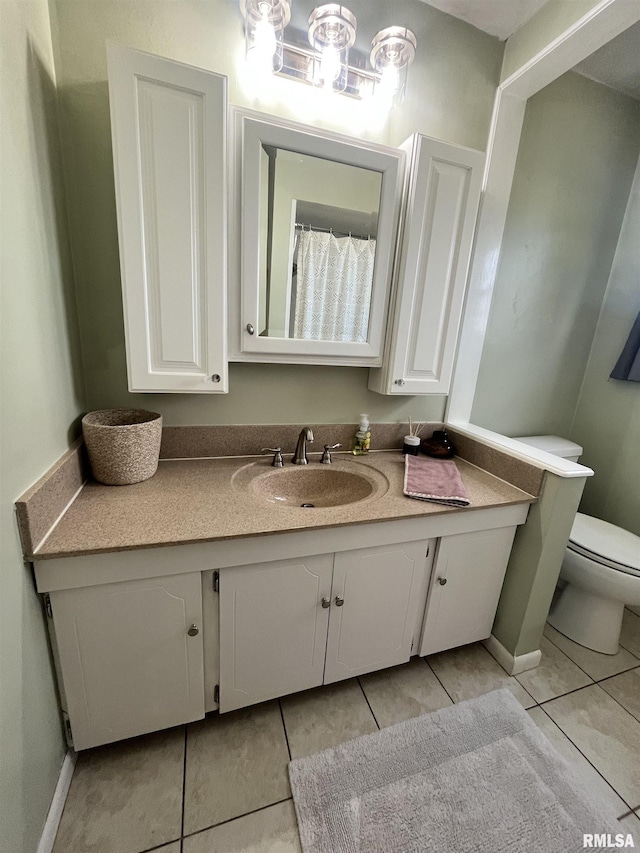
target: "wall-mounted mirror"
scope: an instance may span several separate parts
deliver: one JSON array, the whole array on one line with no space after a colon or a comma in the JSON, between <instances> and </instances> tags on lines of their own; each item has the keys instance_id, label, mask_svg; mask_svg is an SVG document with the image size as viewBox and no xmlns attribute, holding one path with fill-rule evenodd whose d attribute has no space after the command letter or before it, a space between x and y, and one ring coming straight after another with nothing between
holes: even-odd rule
<instances>
[{"instance_id":1,"label":"wall-mounted mirror","mask_svg":"<svg viewBox=\"0 0 640 853\"><path fill-rule=\"evenodd\" d=\"M236 360L376 365L381 359L400 198L403 161L402 151L366 144L237 109L234 119L238 214L241 239L239 305L230 330Z\"/></svg>"}]
</instances>

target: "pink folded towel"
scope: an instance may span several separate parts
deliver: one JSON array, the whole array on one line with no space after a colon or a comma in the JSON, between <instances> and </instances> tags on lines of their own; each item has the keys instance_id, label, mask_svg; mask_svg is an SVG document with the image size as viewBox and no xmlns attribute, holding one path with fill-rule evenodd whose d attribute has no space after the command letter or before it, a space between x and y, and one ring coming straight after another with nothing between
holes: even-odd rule
<instances>
[{"instance_id":1,"label":"pink folded towel","mask_svg":"<svg viewBox=\"0 0 640 853\"><path fill-rule=\"evenodd\" d=\"M408 453L405 457L404 493L407 497L453 506L468 506L471 502L455 463L449 460L440 460L432 458L412 456Z\"/></svg>"}]
</instances>

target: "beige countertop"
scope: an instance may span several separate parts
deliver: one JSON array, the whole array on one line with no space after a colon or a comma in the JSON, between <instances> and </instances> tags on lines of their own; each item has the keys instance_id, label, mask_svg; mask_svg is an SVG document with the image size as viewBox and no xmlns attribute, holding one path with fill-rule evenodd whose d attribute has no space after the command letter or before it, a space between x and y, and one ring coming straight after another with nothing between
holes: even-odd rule
<instances>
[{"instance_id":1,"label":"beige countertop","mask_svg":"<svg viewBox=\"0 0 640 853\"><path fill-rule=\"evenodd\" d=\"M317 455L310 456L309 466L294 469L287 458L284 469L271 468L270 457L233 457L206 459L161 460L156 474L150 480L129 486L105 486L92 481L87 482L45 539L29 557L35 560L272 534L298 530L323 528L450 513L468 512L492 507L535 502L535 497L459 458L454 459L471 500L471 506L465 508L451 507L408 498L403 495L404 457L400 451L375 451L362 458L337 453L331 466L320 466ZM357 502L335 507L304 508L288 505L267 496L282 480L274 479L281 473L292 476L289 472L318 470L321 477L332 472L346 471L363 476L371 488L371 493Z\"/></svg>"}]
</instances>

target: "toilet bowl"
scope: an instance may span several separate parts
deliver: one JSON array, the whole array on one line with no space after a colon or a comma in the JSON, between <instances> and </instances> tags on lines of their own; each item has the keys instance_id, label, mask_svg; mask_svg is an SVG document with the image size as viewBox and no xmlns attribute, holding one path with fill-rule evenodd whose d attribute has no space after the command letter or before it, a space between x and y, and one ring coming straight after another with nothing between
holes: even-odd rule
<instances>
[{"instance_id":1,"label":"toilet bowl","mask_svg":"<svg viewBox=\"0 0 640 853\"><path fill-rule=\"evenodd\" d=\"M590 649L607 654L617 653L625 605L640 606L640 537L615 525L577 512L571 531L560 574L560 580L564 585L557 590L548 619L549 624L565 636ZM555 436L526 436L518 440L576 462L583 449L578 445Z\"/></svg>"}]
</instances>

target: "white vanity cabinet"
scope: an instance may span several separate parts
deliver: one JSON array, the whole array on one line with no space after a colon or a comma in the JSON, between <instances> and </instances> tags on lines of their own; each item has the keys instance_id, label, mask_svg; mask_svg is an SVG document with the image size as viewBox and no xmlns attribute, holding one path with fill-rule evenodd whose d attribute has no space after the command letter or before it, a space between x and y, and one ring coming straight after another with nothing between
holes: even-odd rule
<instances>
[{"instance_id":1,"label":"white vanity cabinet","mask_svg":"<svg viewBox=\"0 0 640 853\"><path fill-rule=\"evenodd\" d=\"M129 391L138 392L226 393L228 389L227 349L226 246L226 77L115 44L108 44L108 72Z\"/></svg>"},{"instance_id":2,"label":"white vanity cabinet","mask_svg":"<svg viewBox=\"0 0 640 853\"><path fill-rule=\"evenodd\" d=\"M412 654L425 655L486 638L490 633L516 526L527 518L527 502L466 512L452 512L366 524L283 532L271 535L36 560L34 566L38 590L44 594L62 705L70 725L69 738L78 750L201 719L217 707L222 712L407 662Z\"/></svg>"},{"instance_id":3,"label":"white vanity cabinet","mask_svg":"<svg viewBox=\"0 0 640 853\"><path fill-rule=\"evenodd\" d=\"M82 749L199 719L204 716L204 690L201 573L191 573L60 590L48 593L47 607L55 626L55 642L63 708L70 720L74 747Z\"/></svg>"},{"instance_id":4,"label":"white vanity cabinet","mask_svg":"<svg viewBox=\"0 0 640 853\"><path fill-rule=\"evenodd\" d=\"M411 656L417 627L421 624L433 544L425 540L386 546L335 553L330 618L324 674L324 683L329 683L406 662Z\"/></svg>"},{"instance_id":5,"label":"white vanity cabinet","mask_svg":"<svg viewBox=\"0 0 640 853\"><path fill-rule=\"evenodd\" d=\"M226 711L408 661L422 621L428 576L427 561L432 549L431 543L421 541L222 569L220 573L220 711Z\"/></svg>"},{"instance_id":6,"label":"white vanity cabinet","mask_svg":"<svg viewBox=\"0 0 640 853\"><path fill-rule=\"evenodd\" d=\"M407 153L409 166L402 226L383 366L369 371L369 388L382 394L448 394L453 369L476 218L479 204L485 155L478 151L446 143L416 134L401 146Z\"/></svg>"},{"instance_id":7,"label":"white vanity cabinet","mask_svg":"<svg viewBox=\"0 0 640 853\"><path fill-rule=\"evenodd\" d=\"M423 656L488 638L491 632L509 556L516 530L515 526L447 536L439 540L436 559L432 574L419 653Z\"/></svg>"},{"instance_id":8,"label":"white vanity cabinet","mask_svg":"<svg viewBox=\"0 0 640 853\"><path fill-rule=\"evenodd\" d=\"M315 556L221 569L219 578L220 608L220 711L224 712L322 684L329 610L321 604L330 600L333 563L333 554Z\"/></svg>"}]
</instances>

